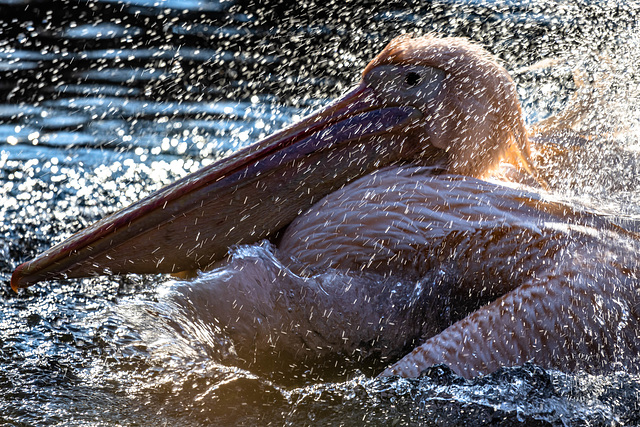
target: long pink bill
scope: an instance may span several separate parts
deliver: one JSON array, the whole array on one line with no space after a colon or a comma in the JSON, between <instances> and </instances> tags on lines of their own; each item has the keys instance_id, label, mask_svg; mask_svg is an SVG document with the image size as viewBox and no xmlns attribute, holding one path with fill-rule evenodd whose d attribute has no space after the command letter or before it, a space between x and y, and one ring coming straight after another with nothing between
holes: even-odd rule
<instances>
[{"instance_id":1,"label":"long pink bill","mask_svg":"<svg viewBox=\"0 0 640 427\"><path fill-rule=\"evenodd\" d=\"M254 242L270 236L286 225L320 198L352 180L382 166L414 157L420 146L407 143L405 128L423 116L415 108L381 105L363 83L335 102L298 123L172 184L128 207L95 223L33 259L18 266L12 276L11 285L14 290L48 279L83 277L93 275L135 273L171 273L205 268L226 255L229 246Z\"/></svg>"}]
</instances>

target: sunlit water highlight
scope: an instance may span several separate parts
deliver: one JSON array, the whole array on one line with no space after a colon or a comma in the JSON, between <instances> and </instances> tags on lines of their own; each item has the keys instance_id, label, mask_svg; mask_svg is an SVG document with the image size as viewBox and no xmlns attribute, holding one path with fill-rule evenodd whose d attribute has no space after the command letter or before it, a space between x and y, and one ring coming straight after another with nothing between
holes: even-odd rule
<instances>
[{"instance_id":1,"label":"sunlit water highlight","mask_svg":"<svg viewBox=\"0 0 640 427\"><path fill-rule=\"evenodd\" d=\"M638 424L640 380L623 372L597 376L559 373L528 365L467 382L437 367L418 380L374 379L355 371L337 381L285 383L238 368L227 360L232 349L214 325L183 315L169 295L178 286L165 277L100 278L40 284L15 296L7 284L13 267L97 219L226 154L259 139L347 89L370 58L395 34L414 31L469 36L503 59L517 83L529 124L580 101L593 106L575 126L606 137L573 146L569 140L559 148L564 154L545 166L555 192L572 203L625 219L640 216L639 165L640 146L637 2L591 2L443 1L410 7L382 2L349 9L341 3L252 6L239 1L128 1L72 4L2 1L0 36L0 230L0 274L4 282L0 320L0 423L96 425L211 424L470 424Z\"/></svg>"}]
</instances>

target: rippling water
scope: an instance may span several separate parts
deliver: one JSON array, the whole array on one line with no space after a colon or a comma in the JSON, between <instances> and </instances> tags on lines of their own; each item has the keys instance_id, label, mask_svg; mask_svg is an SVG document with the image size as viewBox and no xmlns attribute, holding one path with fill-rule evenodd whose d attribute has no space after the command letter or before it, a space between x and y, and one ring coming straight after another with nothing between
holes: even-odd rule
<instances>
[{"instance_id":1,"label":"rippling water","mask_svg":"<svg viewBox=\"0 0 640 427\"><path fill-rule=\"evenodd\" d=\"M600 376L563 374L531 366L503 370L487 377L466 382L437 367L418 380L376 379L354 372L334 382L301 381L286 384L223 363L225 346L211 326L181 315L162 292L172 286L166 277L99 278L42 283L15 295L7 285L13 267L95 220L232 151L253 142L344 91L357 80L361 68L394 36L405 31L470 37L501 58L517 82L530 124L562 110L574 94L595 96L589 114L580 124L608 137L576 147L566 144L567 162L553 165L553 189L568 199L622 217L640 215L638 97L640 46L637 34L638 3L597 1L435 1L431 4L383 2L269 2L182 0L0 1L0 276L3 282L0 321L0 423L93 425L214 424L422 425L551 424L640 424L640 380L623 372ZM587 82L583 87L575 85L575 75Z\"/></svg>"}]
</instances>

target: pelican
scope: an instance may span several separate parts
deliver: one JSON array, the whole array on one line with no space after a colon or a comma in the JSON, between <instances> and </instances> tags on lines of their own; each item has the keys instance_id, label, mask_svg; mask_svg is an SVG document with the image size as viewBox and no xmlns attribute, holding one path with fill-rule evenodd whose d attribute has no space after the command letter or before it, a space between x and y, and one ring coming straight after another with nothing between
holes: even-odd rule
<instances>
[{"instance_id":1,"label":"pelican","mask_svg":"<svg viewBox=\"0 0 640 427\"><path fill-rule=\"evenodd\" d=\"M400 36L367 65L358 84L333 103L269 137L176 182L89 227L15 269L10 283L14 290L45 280L109 274L142 273L188 274L211 270L177 286L175 301L199 301L191 315L222 326L233 340L239 357L251 366L261 365L259 354L272 354L260 367L266 370L350 358L375 365L383 375L416 376L432 364L445 363L460 375L471 377L528 361L563 370L598 370L616 366L634 369L639 341L636 236L599 215L573 209L543 194L544 181L533 163L529 139L514 83L506 70L485 50L460 38ZM520 187L488 179L506 174L532 186Z\"/></svg>"}]
</instances>

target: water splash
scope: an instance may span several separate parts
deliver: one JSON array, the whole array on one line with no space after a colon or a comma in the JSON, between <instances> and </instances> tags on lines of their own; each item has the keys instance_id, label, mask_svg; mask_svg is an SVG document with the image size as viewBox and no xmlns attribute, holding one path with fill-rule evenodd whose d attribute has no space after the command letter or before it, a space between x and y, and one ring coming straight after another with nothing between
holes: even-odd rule
<instances>
[{"instance_id":1,"label":"water splash","mask_svg":"<svg viewBox=\"0 0 640 427\"><path fill-rule=\"evenodd\" d=\"M369 2L359 12L339 2L299 2L294 5L247 6L241 2L99 2L69 6L73 19L42 3L25 8L26 1L1 1L5 14L18 20L2 27L0 62L2 104L0 110L0 277L7 283L13 266L89 223L209 161L272 132L309 108L339 94L353 82L357 73L385 42L403 31L468 36L502 58L515 75L530 123L562 111L575 93L584 99L595 93L600 103L583 119L578 131L618 134L610 138L583 142L564 160L549 162L555 169L554 188L573 200L622 216L638 215L638 83L634 65L638 63L637 2L473 1L438 1L406 7L384 2ZM152 314L171 315L171 307L141 313L135 322L117 314L124 300L159 301L155 289L165 278L134 278L47 283L16 296L4 286L0 322L1 422L37 424L224 423L340 424L425 423L439 418L468 424L529 422L638 424L639 379L621 372L605 376L566 375L530 367L503 370L484 380L469 383L438 369L417 380L377 379L355 375L353 379L294 387L280 386L247 371L211 362L210 354L154 320ZM190 327L199 341L213 348L216 332L195 322ZM575 86L574 69L586 74L584 87ZM546 57L557 62L532 70L531 66ZM151 346L163 351L152 356Z\"/></svg>"}]
</instances>

